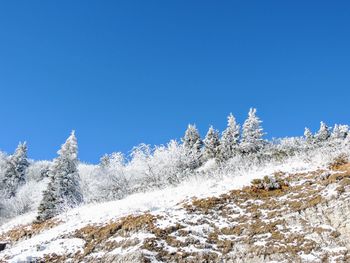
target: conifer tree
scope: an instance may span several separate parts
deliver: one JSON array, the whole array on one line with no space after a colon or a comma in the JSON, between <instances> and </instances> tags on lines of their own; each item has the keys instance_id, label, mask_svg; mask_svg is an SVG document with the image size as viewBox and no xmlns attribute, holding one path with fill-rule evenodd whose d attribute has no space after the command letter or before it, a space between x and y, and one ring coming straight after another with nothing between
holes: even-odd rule
<instances>
[{"instance_id":1,"label":"conifer tree","mask_svg":"<svg viewBox=\"0 0 350 263\"><path fill-rule=\"evenodd\" d=\"M331 134L331 137L334 139L345 139L347 136L349 132L349 126L347 125L341 125L335 124L333 130Z\"/></svg>"},{"instance_id":2,"label":"conifer tree","mask_svg":"<svg viewBox=\"0 0 350 263\"><path fill-rule=\"evenodd\" d=\"M248 118L246 120L243 125L242 133L242 137L240 145L240 148L243 153L254 153L259 151L264 145L263 134L264 136L263 130L261 126L262 121L257 117L255 108L251 108L248 114Z\"/></svg>"},{"instance_id":3,"label":"conifer tree","mask_svg":"<svg viewBox=\"0 0 350 263\"><path fill-rule=\"evenodd\" d=\"M312 133L309 128L306 127L304 133L304 137L306 141L306 142L311 143L313 142L314 138L313 134Z\"/></svg>"},{"instance_id":4,"label":"conifer tree","mask_svg":"<svg viewBox=\"0 0 350 263\"><path fill-rule=\"evenodd\" d=\"M220 140L219 155L221 160L227 160L231 158L237 153L240 134L240 127L236 122L235 118L231 113L228 117L228 121L227 128L223 131L222 136Z\"/></svg>"},{"instance_id":5,"label":"conifer tree","mask_svg":"<svg viewBox=\"0 0 350 263\"><path fill-rule=\"evenodd\" d=\"M106 154L104 154L100 159L100 164L99 164L101 168L105 168L109 166L110 162L110 155Z\"/></svg>"},{"instance_id":6,"label":"conifer tree","mask_svg":"<svg viewBox=\"0 0 350 263\"><path fill-rule=\"evenodd\" d=\"M39 207L37 221L43 221L57 215L66 207L72 208L80 204L83 200L80 188L80 180L77 168L78 161L77 157L78 149L76 137L75 138L74 130L58 152L59 156L54 161L49 173L50 181L47 188L44 192L42 201Z\"/></svg>"},{"instance_id":7,"label":"conifer tree","mask_svg":"<svg viewBox=\"0 0 350 263\"><path fill-rule=\"evenodd\" d=\"M184 136L182 140L183 144L185 148L193 150L199 153L202 146L203 143L200 137L200 135L195 125L193 125L189 124Z\"/></svg>"},{"instance_id":8,"label":"conifer tree","mask_svg":"<svg viewBox=\"0 0 350 263\"><path fill-rule=\"evenodd\" d=\"M38 214L36 220L38 222L42 222L55 216L58 215L63 207L62 200L60 200L59 195L59 189L57 181L54 179L53 174L50 173L49 178L50 180L47 187L43 192L42 200L38 208Z\"/></svg>"},{"instance_id":9,"label":"conifer tree","mask_svg":"<svg viewBox=\"0 0 350 263\"><path fill-rule=\"evenodd\" d=\"M26 142L19 144L15 151L13 155L9 156L6 166L6 171L5 169L4 177L2 183L2 187L6 198L10 198L15 196L18 188L25 183L25 174L29 164L27 157L27 147Z\"/></svg>"},{"instance_id":10,"label":"conifer tree","mask_svg":"<svg viewBox=\"0 0 350 263\"><path fill-rule=\"evenodd\" d=\"M217 158L218 156L219 148L220 144L219 137L219 132L212 127L211 125L208 131L204 140L204 153L203 157L205 161L213 158Z\"/></svg>"},{"instance_id":11,"label":"conifer tree","mask_svg":"<svg viewBox=\"0 0 350 263\"><path fill-rule=\"evenodd\" d=\"M187 129L183 138L182 137L183 146L185 150L188 166L188 168L193 169L198 168L201 164L201 149L203 145L203 141L201 140L200 135L195 125L193 125L189 124Z\"/></svg>"},{"instance_id":12,"label":"conifer tree","mask_svg":"<svg viewBox=\"0 0 350 263\"><path fill-rule=\"evenodd\" d=\"M320 127L320 128L315 137L318 142L326 141L330 136L331 134L329 127L323 122L321 120Z\"/></svg>"}]
</instances>

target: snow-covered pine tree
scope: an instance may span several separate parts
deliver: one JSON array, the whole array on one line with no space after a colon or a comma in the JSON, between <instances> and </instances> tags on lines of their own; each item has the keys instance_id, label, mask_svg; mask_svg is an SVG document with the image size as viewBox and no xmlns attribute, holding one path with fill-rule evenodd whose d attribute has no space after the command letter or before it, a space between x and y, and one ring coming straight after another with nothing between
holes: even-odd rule
<instances>
[{"instance_id":1,"label":"snow-covered pine tree","mask_svg":"<svg viewBox=\"0 0 350 263\"><path fill-rule=\"evenodd\" d=\"M334 139L345 139L347 136L349 132L349 126L347 125L341 125L335 124L333 130L331 134L331 138Z\"/></svg>"},{"instance_id":2,"label":"snow-covered pine tree","mask_svg":"<svg viewBox=\"0 0 350 263\"><path fill-rule=\"evenodd\" d=\"M15 151L13 155L9 156L6 166L6 168L2 182L3 192L6 198L10 198L16 195L17 190L20 186L24 184L26 179L25 178L26 171L29 165L27 157L27 147L26 142L19 144Z\"/></svg>"},{"instance_id":3,"label":"snow-covered pine tree","mask_svg":"<svg viewBox=\"0 0 350 263\"><path fill-rule=\"evenodd\" d=\"M48 184L46 189L43 191L42 200L38 208L38 214L36 220L36 222L42 222L55 216L59 214L61 206L62 200L60 200L59 195L59 189L57 181L54 179L53 174L50 173L50 180Z\"/></svg>"},{"instance_id":4,"label":"snow-covered pine tree","mask_svg":"<svg viewBox=\"0 0 350 263\"><path fill-rule=\"evenodd\" d=\"M261 125L262 121L257 117L255 108L251 108L248 114L248 118L245 121L243 125L241 142L240 144L240 148L243 153L254 153L259 151L264 146L264 142L263 137L264 133L262 128Z\"/></svg>"},{"instance_id":5,"label":"snow-covered pine tree","mask_svg":"<svg viewBox=\"0 0 350 263\"><path fill-rule=\"evenodd\" d=\"M204 152L203 157L204 161L206 161L213 158L217 158L218 156L220 143L219 136L219 132L212 127L214 126L210 126L210 127L203 142L204 142Z\"/></svg>"},{"instance_id":6,"label":"snow-covered pine tree","mask_svg":"<svg viewBox=\"0 0 350 263\"><path fill-rule=\"evenodd\" d=\"M325 123L321 121L320 125L320 129L319 130L316 134L315 137L318 142L322 142L327 140L331 135L330 129L329 128Z\"/></svg>"},{"instance_id":7,"label":"snow-covered pine tree","mask_svg":"<svg viewBox=\"0 0 350 263\"><path fill-rule=\"evenodd\" d=\"M110 155L106 154L104 154L100 159L100 164L99 164L101 168L105 168L109 166L110 162Z\"/></svg>"},{"instance_id":8,"label":"snow-covered pine tree","mask_svg":"<svg viewBox=\"0 0 350 263\"><path fill-rule=\"evenodd\" d=\"M203 145L203 141L201 140L200 135L195 125L193 125L189 124L184 136L182 139L184 150L185 148L186 155L185 153L186 157L187 168L194 169L200 166L201 164L201 149Z\"/></svg>"},{"instance_id":9,"label":"snow-covered pine tree","mask_svg":"<svg viewBox=\"0 0 350 263\"><path fill-rule=\"evenodd\" d=\"M77 141L73 130L71 134L58 152L59 156L54 161L49 173L50 181L47 188L44 192L42 201L38 209L37 221L44 221L60 213L64 208L68 207L72 208L82 203L83 199L80 188L80 180L77 168L78 161L77 157L78 151Z\"/></svg>"},{"instance_id":10,"label":"snow-covered pine tree","mask_svg":"<svg viewBox=\"0 0 350 263\"><path fill-rule=\"evenodd\" d=\"M194 125L189 124L184 136L182 139L183 144L185 148L189 149L193 149L195 151L200 152L200 150L202 146L203 143L200 137L200 135L195 125L193 124Z\"/></svg>"},{"instance_id":11,"label":"snow-covered pine tree","mask_svg":"<svg viewBox=\"0 0 350 263\"><path fill-rule=\"evenodd\" d=\"M314 139L314 137L310 129L306 127L304 133L304 137L307 143L312 143Z\"/></svg>"},{"instance_id":12,"label":"snow-covered pine tree","mask_svg":"<svg viewBox=\"0 0 350 263\"><path fill-rule=\"evenodd\" d=\"M61 196L64 200L65 205L69 207L73 207L79 204L83 201L82 195L80 189L80 179L77 167L78 163L78 149L77 140L73 130L70 136L62 147L58 153L59 157L53 165L53 170L56 170L56 173L60 179L61 186L60 188L61 192Z\"/></svg>"},{"instance_id":13,"label":"snow-covered pine tree","mask_svg":"<svg viewBox=\"0 0 350 263\"><path fill-rule=\"evenodd\" d=\"M228 121L227 128L223 131L222 136L220 140L219 155L219 159L222 160L227 160L231 158L237 153L240 134L240 128L239 124L236 123L235 117L231 113L228 117Z\"/></svg>"}]
</instances>

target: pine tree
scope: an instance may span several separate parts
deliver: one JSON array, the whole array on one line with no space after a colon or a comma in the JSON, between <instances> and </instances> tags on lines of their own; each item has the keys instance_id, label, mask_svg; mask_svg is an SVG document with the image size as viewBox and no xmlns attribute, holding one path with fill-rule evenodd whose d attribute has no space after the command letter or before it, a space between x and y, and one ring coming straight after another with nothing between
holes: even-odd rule
<instances>
[{"instance_id":1,"label":"pine tree","mask_svg":"<svg viewBox=\"0 0 350 263\"><path fill-rule=\"evenodd\" d=\"M62 201L59 197L59 191L58 184L55 180L52 173L49 176L50 180L46 189L43 193L42 200L38 208L38 215L36 219L37 222L42 222L53 217L57 215L61 212L62 206L63 208Z\"/></svg>"},{"instance_id":2,"label":"pine tree","mask_svg":"<svg viewBox=\"0 0 350 263\"><path fill-rule=\"evenodd\" d=\"M312 133L309 128L306 127L304 133L304 137L306 141L306 142L311 143L313 142L314 138L313 134Z\"/></svg>"},{"instance_id":3,"label":"pine tree","mask_svg":"<svg viewBox=\"0 0 350 263\"><path fill-rule=\"evenodd\" d=\"M228 121L227 128L223 131L222 136L220 140L219 155L221 160L227 160L231 158L236 154L238 147L239 140L240 134L240 127L236 122L235 118L231 113L228 117Z\"/></svg>"},{"instance_id":4,"label":"pine tree","mask_svg":"<svg viewBox=\"0 0 350 263\"><path fill-rule=\"evenodd\" d=\"M77 157L78 149L76 137L75 138L74 130L58 152L59 156L54 161L49 173L50 181L47 188L44 192L42 201L39 207L37 221L43 221L52 217L60 213L66 207L72 208L80 204L83 200L79 182L80 180L77 168L78 161Z\"/></svg>"},{"instance_id":5,"label":"pine tree","mask_svg":"<svg viewBox=\"0 0 350 263\"><path fill-rule=\"evenodd\" d=\"M10 198L15 196L18 188L25 183L25 177L26 171L29 165L27 157L27 147L26 142L19 144L15 151L13 155L9 156L6 167L6 169L2 183L2 187L6 198Z\"/></svg>"},{"instance_id":6,"label":"pine tree","mask_svg":"<svg viewBox=\"0 0 350 263\"><path fill-rule=\"evenodd\" d=\"M263 130L261 126L262 121L256 116L256 110L255 108L251 108L248 114L248 118L246 120L243 125L242 133L242 137L240 145L240 148L243 153L254 153L259 151L264 145L263 134L264 136Z\"/></svg>"},{"instance_id":7,"label":"pine tree","mask_svg":"<svg viewBox=\"0 0 350 263\"><path fill-rule=\"evenodd\" d=\"M327 140L331 135L331 133L329 127L323 122L320 123L320 128L316 135L315 136L315 137L318 142L322 142Z\"/></svg>"},{"instance_id":8,"label":"pine tree","mask_svg":"<svg viewBox=\"0 0 350 263\"><path fill-rule=\"evenodd\" d=\"M109 166L110 162L110 155L106 154L104 154L100 159L100 166L101 168L105 168Z\"/></svg>"},{"instance_id":9,"label":"pine tree","mask_svg":"<svg viewBox=\"0 0 350 263\"><path fill-rule=\"evenodd\" d=\"M214 126L211 126L208 131L204 140L204 154L203 156L204 160L208 160L213 158L217 158L218 156L220 143L219 138L219 132L212 127Z\"/></svg>"},{"instance_id":10,"label":"pine tree","mask_svg":"<svg viewBox=\"0 0 350 263\"><path fill-rule=\"evenodd\" d=\"M185 148L190 149L196 152L200 152L201 146L202 148L203 143L200 137L200 135L195 125L193 125L189 124L184 136L182 140L183 144Z\"/></svg>"},{"instance_id":11,"label":"pine tree","mask_svg":"<svg viewBox=\"0 0 350 263\"><path fill-rule=\"evenodd\" d=\"M182 139L184 149L185 149L188 166L188 168L193 169L198 168L201 164L201 149L203 145L203 141L201 140L200 135L195 125L193 125L189 124L184 136Z\"/></svg>"},{"instance_id":12,"label":"pine tree","mask_svg":"<svg viewBox=\"0 0 350 263\"><path fill-rule=\"evenodd\" d=\"M341 125L335 124L331 135L332 139L345 139L347 136L349 132L349 126L347 125Z\"/></svg>"}]
</instances>

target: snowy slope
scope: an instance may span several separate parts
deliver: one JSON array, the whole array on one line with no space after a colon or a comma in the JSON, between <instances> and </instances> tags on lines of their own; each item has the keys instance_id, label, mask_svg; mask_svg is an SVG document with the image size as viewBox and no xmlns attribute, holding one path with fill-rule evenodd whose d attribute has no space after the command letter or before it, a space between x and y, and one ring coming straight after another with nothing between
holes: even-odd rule
<instances>
[{"instance_id":1,"label":"snowy slope","mask_svg":"<svg viewBox=\"0 0 350 263\"><path fill-rule=\"evenodd\" d=\"M98 204L92 204L71 210L55 218L54 221L59 223L51 228L44 230L40 233L32 235L30 238L22 239L16 242L9 240L10 244L6 250L0 253L0 259L9 262L27 262L36 259L43 259L45 255L53 254L62 255L73 254L84 249L85 240L71 236L76 230L94 224L102 225L128 215L142 214L150 212L154 215L169 214L175 212L180 203L190 202L194 197L201 198L219 196L232 190L241 188L249 184L252 179L259 178L279 172L290 174L313 171L326 166L326 162L320 157L315 156L313 160L308 162L299 158L292 158L282 164L272 166L258 167L252 167L248 169L240 171L235 174L229 174L220 178L208 178L205 173L201 173L196 177L176 187L169 188L148 193L141 193L132 195L122 200ZM20 229L21 225L25 225L35 218L35 214L29 214L15 219L0 227L0 232L6 240L6 236L11 229ZM148 233L143 236L139 234L138 239L144 239L150 236ZM182 210L181 217L186 217ZM210 169L210 165L207 165L208 169Z\"/></svg>"}]
</instances>

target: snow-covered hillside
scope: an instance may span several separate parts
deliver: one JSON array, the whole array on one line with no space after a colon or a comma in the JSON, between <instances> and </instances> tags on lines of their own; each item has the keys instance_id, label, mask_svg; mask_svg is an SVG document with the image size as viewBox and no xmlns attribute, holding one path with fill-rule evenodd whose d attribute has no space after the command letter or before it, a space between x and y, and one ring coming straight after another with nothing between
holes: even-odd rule
<instances>
[{"instance_id":1,"label":"snow-covered hillside","mask_svg":"<svg viewBox=\"0 0 350 263\"><path fill-rule=\"evenodd\" d=\"M213 262L222 257L237 263L238 259L232 256L235 254L256 256L256 262L261 262L260 255L249 252L249 246L233 241L239 237L239 233L234 232L225 234L221 233L242 223L239 219L243 216L248 220L256 220L251 208L264 207L260 212L266 215L276 210L276 217L280 216L280 220L286 220L286 215L277 212L277 205L271 203L289 199L295 201L294 195L300 195L307 190L299 187L305 185L321 185L321 175L325 173L329 164L339 153L329 154L319 153L307 158L298 156L279 163L248 167L233 174L213 178L210 172L213 165L207 164L198 175L184 182L178 186L150 192L133 194L123 199L99 204L91 204L70 210L43 223L36 225L31 223L35 218L35 213L19 217L1 226L0 233L1 239L8 242L7 248L0 253L0 260L10 262L55 261L59 262L70 259L74 262L87 261L96 262L96 260L119 262L143 262L141 258L147 258L153 261L178 261L181 254L186 255L181 260L193 262L197 256L210 257ZM242 187L249 186L253 179L279 174L290 181L288 188L276 195L276 199L268 200L263 193L241 200L232 195L242 195ZM260 249L265 248L274 233L267 227L266 232L254 234L249 242ZM334 199L338 194L338 180L317 190L317 196L322 196L326 199ZM313 262L323 253L311 249L307 254L304 250L298 254L302 260ZM328 250L332 250L336 256L346 250L346 245L329 244ZM327 225L323 222L315 222L314 228L319 227L332 234L335 226ZM298 221L287 230L296 234L304 230ZM281 245L299 246L301 244L286 244L285 239ZM223 242L229 244L229 247L220 248ZM253 262L243 258L240 262ZM312 189L308 189L309 193L316 194ZM306 208L300 210L310 214ZM330 175L339 172L329 171ZM304 202L300 196L298 202ZM222 231L214 235L215 230ZM246 225L247 231L252 226ZM293 210L287 212L293 215ZM343 194L345 201L347 195ZM224 202L222 195L226 196ZM162 233L155 235L157 231ZM215 237L216 241L210 240Z\"/></svg>"},{"instance_id":2,"label":"snow-covered hillside","mask_svg":"<svg viewBox=\"0 0 350 263\"><path fill-rule=\"evenodd\" d=\"M296 260L313 261L326 257L333 260L346 258L347 246L345 241L347 226L338 229L334 224L327 224L330 215L318 216L319 220L315 220L311 211L316 208L329 213L329 199L336 205L333 212L338 213L337 207L347 210L347 180L350 151L349 126L336 124L332 129L322 122L316 134L306 128L304 136L270 140L265 140L263 130L255 109L250 109L248 116L242 126L238 124L232 114L228 115L227 127L221 134L211 126L203 140L195 125L189 125L181 141L171 141L166 145L152 147L144 144L135 147L129 156L116 152L102 157L100 163L96 165L81 163L78 158L78 143L74 130L57 153L58 157L51 161L32 161L27 156L27 143L20 143L12 155L0 153L0 219L0 261L11 262L89 262L142 262L146 261L177 262L216 262L220 260L236 262L259 262L271 260L283 261L288 256ZM333 252L326 252L319 247L324 246ZM307 233L311 238L301 237L301 233ZM324 233L323 228L332 229L329 233ZM311 213L307 218L300 213Z\"/></svg>"}]
</instances>

